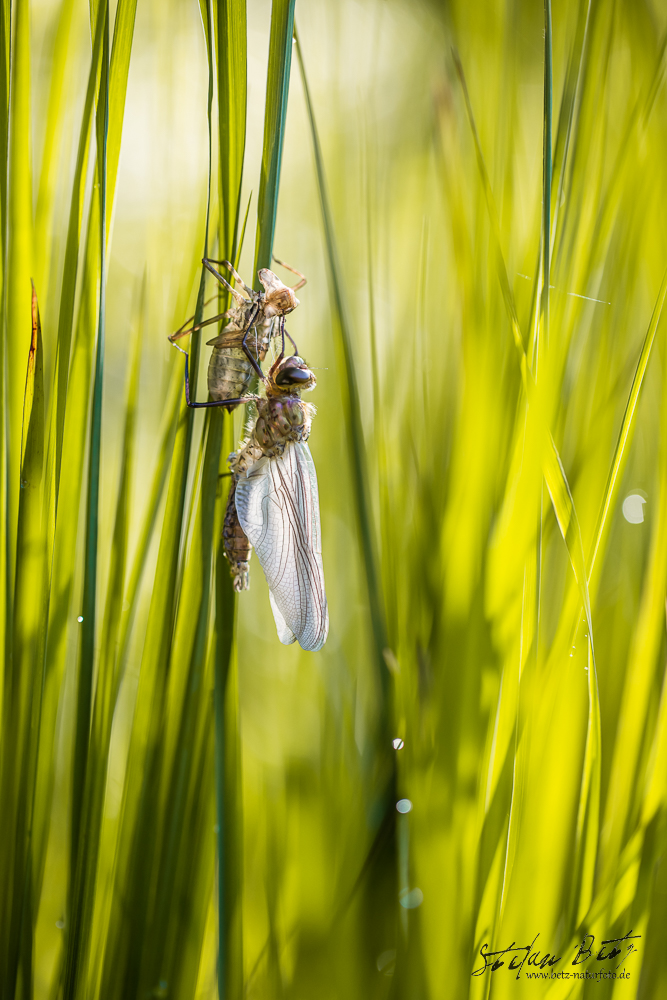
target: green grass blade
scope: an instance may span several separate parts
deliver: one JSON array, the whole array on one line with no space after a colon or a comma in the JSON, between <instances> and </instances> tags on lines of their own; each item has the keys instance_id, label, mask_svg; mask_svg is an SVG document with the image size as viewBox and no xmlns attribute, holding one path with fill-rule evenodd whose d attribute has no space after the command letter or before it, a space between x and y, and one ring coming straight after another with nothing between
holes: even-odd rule
<instances>
[{"instance_id":1,"label":"green grass blade","mask_svg":"<svg viewBox=\"0 0 667 1000\"><path fill-rule=\"evenodd\" d=\"M53 219L61 137L68 106L64 92L68 63L72 57L72 26L75 0L63 0L58 16L58 23L53 43L49 95L35 218L35 231L41 235L35 246L36 258L35 268L41 288L48 289L51 267L53 228Z\"/></svg>"},{"instance_id":2,"label":"green grass blade","mask_svg":"<svg viewBox=\"0 0 667 1000\"><path fill-rule=\"evenodd\" d=\"M324 230L330 291L335 318L336 346L341 373L344 396L343 412L345 417L348 446L352 467L358 532L362 549L369 605L378 666L385 702L383 733L388 745L390 740L389 721L387 715L390 685L390 675L384 659L384 652L387 644L370 507L359 393L352 349L352 335L346 307L321 149L300 43L295 33L297 53L306 103L314 153L318 187Z\"/></svg>"},{"instance_id":3,"label":"green grass blade","mask_svg":"<svg viewBox=\"0 0 667 1000\"><path fill-rule=\"evenodd\" d=\"M610 183L605 190L600 190L595 222L591 232L591 238L586 248L588 258L585 271L592 272L603 254L605 245L616 220L615 212L619 210L621 193L624 181L627 175L629 154L646 130L653 110L655 99L663 78L665 57L667 53L667 35L664 35L656 55L651 75L642 92L627 114L623 132L623 137L618 146L613 167L610 172ZM572 199L570 205L565 208L572 214L581 208ZM574 246L568 245L569 252L574 256ZM585 187L582 191L582 198L587 198ZM598 71L592 68L593 73Z\"/></svg>"},{"instance_id":4,"label":"green grass blade","mask_svg":"<svg viewBox=\"0 0 667 1000\"><path fill-rule=\"evenodd\" d=\"M57 502L60 489L59 473L67 412L69 431L67 446L69 476L65 486L66 508L78 511L88 411L91 353L88 338L98 320L94 318L97 311L97 286L100 258L98 201L94 199L88 228L78 324L78 338L70 374L69 363L83 193L93 108L104 45L104 17L99 17L97 23L77 157L66 247L59 317L56 369L51 404L51 430L47 476L51 547L55 544ZM56 597L51 617L47 682L50 688L57 688L60 682L66 651L68 616L76 553L76 519L66 518L53 573ZM127 74L131 47L135 5L131 0L125 0L118 5L111 63L110 117L107 132L114 150L114 160L106 188L109 194L108 202L113 203ZM46 840L52 777L44 774L43 820L37 839ZM51 716L45 727L49 756L55 725L55 703L47 697ZM87 740L83 724L80 739Z\"/></svg>"},{"instance_id":5,"label":"green grass blade","mask_svg":"<svg viewBox=\"0 0 667 1000\"><path fill-rule=\"evenodd\" d=\"M306 104L314 155L319 199L323 223L330 295L333 308L336 355L339 369L348 452L352 475L357 534L359 538L373 640L374 657L381 695L376 725L375 761L378 771L378 783L373 792L375 799L373 806L375 837L366 860L362 863L361 872L369 871L373 876L368 890L372 895L387 878L392 886L397 873L394 832L396 820L396 759L391 748L393 721L393 686L387 663L387 639L372 520L359 392L352 348L352 334L346 306L321 148L299 37L295 34L297 54ZM383 839L388 828L389 849L378 851L377 843ZM361 884L361 875L352 882L355 889Z\"/></svg>"},{"instance_id":6,"label":"green grass blade","mask_svg":"<svg viewBox=\"0 0 667 1000\"><path fill-rule=\"evenodd\" d=\"M218 955L218 996L222 999L237 996L242 986L243 952L241 922L243 854L241 760L237 677L234 669L235 643L236 602L229 570L221 542L219 546L216 561L216 584L215 685L214 692L216 741L215 770L217 813L218 901L219 938Z\"/></svg>"},{"instance_id":7,"label":"green grass blade","mask_svg":"<svg viewBox=\"0 0 667 1000\"><path fill-rule=\"evenodd\" d=\"M101 995L120 998L136 987L146 931L144 920L155 852L156 822L159 806L159 782L162 771L165 712L176 608L180 588L179 553L183 537L187 470L193 431L191 415L184 405L182 368L175 357L174 364L177 374L172 383L172 400L177 409L166 425L151 494L127 590L129 606L122 628L121 653L123 660L128 646L133 609L162 490L162 477L171 466L169 484L144 643L132 736L129 750L117 855L114 867L114 893L108 927L101 980ZM128 935L128 900L131 926Z\"/></svg>"},{"instance_id":8,"label":"green grass blade","mask_svg":"<svg viewBox=\"0 0 667 1000\"><path fill-rule=\"evenodd\" d=\"M85 568L82 604L83 619L79 675L77 737L75 748L75 776L73 785L72 854L75 863L79 850L81 810L90 724L94 651L96 634L97 575L99 518L99 483L100 479L102 400L105 346L106 286L106 242L107 178L106 161L108 128L109 42L108 4L97 15L105 20L101 75L96 118L97 154L97 176L99 187L99 266L100 284L93 379L92 410L90 423L86 515Z\"/></svg>"},{"instance_id":9,"label":"green grass blade","mask_svg":"<svg viewBox=\"0 0 667 1000\"><path fill-rule=\"evenodd\" d=\"M128 549L130 513L136 444L137 407L139 391L139 379L145 328L146 296L146 277L144 276L141 291L141 301L138 308L139 318L138 328L134 334L128 369L129 373L122 448L121 468L111 547L111 555L105 612L100 644L101 652L100 680L106 685L106 692L101 699L101 714L108 721L103 724L103 730L109 733L111 707L114 703L119 680L117 655L124 597Z\"/></svg>"},{"instance_id":10,"label":"green grass blade","mask_svg":"<svg viewBox=\"0 0 667 1000\"><path fill-rule=\"evenodd\" d=\"M6 673L3 728L4 747L2 776L2 811L8 822L3 851L3 861L11 866L11 873L3 871L4 898L3 945L6 954L3 969L3 990L9 991L15 983L20 962L25 986L32 982L32 925L35 902L32 878L31 838L35 771L39 738L39 721L41 700L44 628L43 590L44 578L44 540L41 516L44 439L43 353L40 321L36 295L33 288L33 326L25 384L22 429L20 476L21 482L17 528L17 550L11 671ZM6 751L11 744L13 756Z\"/></svg>"},{"instance_id":11,"label":"green grass blade","mask_svg":"<svg viewBox=\"0 0 667 1000\"><path fill-rule=\"evenodd\" d=\"M129 511L142 338L142 325L134 339L133 357L131 361L123 445L121 474L114 527L106 606L99 644L100 650L91 726L83 806L86 841L79 860L85 885L83 899L76 901L84 913L83 926L80 931L79 961L84 975L88 964L88 952L92 935L95 894L99 885L97 875L104 797L106 789L113 717L121 676L122 663L117 656L127 553Z\"/></svg>"},{"instance_id":12,"label":"green grass blade","mask_svg":"<svg viewBox=\"0 0 667 1000\"><path fill-rule=\"evenodd\" d=\"M277 212L279 187L289 88L294 25L295 0L273 0L272 7L266 98L261 176L259 193L253 283L256 290L262 290L256 275L258 268L271 267L273 256L273 245Z\"/></svg>"},{"instance_id":13,"label":"green grass blade","mask_svg":"<svg viewBox=\"0 0 667 1000\"><path fill-rule=\"evenodd\" d=\"M494 197L482 150L462 65L458 52L453 48L452 56L462 89L469 123L474 142L477 164L483 188L493 235L493 247L499 281L515 344L521 358L522 370L522 378L526 381L525 364L525 348L523 335L521 331L513 295L510 285L503 254L499 219Z\"/></svg>"},{"instance_id":14,"label":"green grass blade","mask_svg":"<svg viewBox=\"0 0 667 1000\"><path fill-rule=\"evenodd\" d=\"M499 221L492 190L485 164L461 63L455 51L453 55L463 92L469 121L475 145L477 161L490 219L499 280L516 347L518 352L523 384L529 403L538 402L537 420L544 421L542 402L537 399L535 385L527 363L523 336L519 325L517 311L509 281L501 245ZM566 545L576 580L581 589L583 606L586 612L592 640L592 625L588 593L588 581L583 562L583 544L571 490L555 442L544 426L543 432L548 435L544 448L544 474L552 501L557 522ZM548 170L549 187L551 183L551 172Z\"/></svg>"},{"instance_id":15,"label":"green grass blade","mask_svg":"<svg viewBox=\"0 0 667 1000\"><path fill-rule=\"evenodd\" d=\"M99 249L95 235L99 229L98 202L94 198L89 219L83 279L67 391L67 409L64 430L64 460L69 474L60 483L60 500L65 510L72 514L54 523L54 460L55 401L52 394L51 419L45 479L45 516L47 520L47 554L47 561L51 579L48 583L48 628L45 669L45 689L41 727L42 734L38 783L40 788L35 827L35 850L39 884L44 865L49 829L56 764L54 753L58 711L58 693L61 689L65 675L70 634L71 606L77 562L78 515L83 485L90 402L90 386L93 358L93 342L89 332L95 329L97 305L97 283L96 262L99 258ZM81 612L78 606L74 613L77 618Z\"/></svg>"},{"instance_id":16,"label":"green grass blade","mask_svg":"<svg viewBox=\"0 0 667 1000\"><path fill-rule=\"evenodd\" d=\"M651 598L661 589L654 584L648 588L648 621L642 621L635 658L644 668L641 675L643 684L636 677L623 704L632 706L632 723L627 722L628 715L624 713L625 724L616 746L614 758L615 773L612 777L612 793L607 803L607 815L605 819L604 865L599 877L602 890L611 888L627 814L629 791L626 786L634 772L633 764L638 754L636 720L645 716L648 677L653 660L651 653L655 639L655 605ZM589 667L590 710L580 809L577 824L575 872L582 873L577 923L583 920L591 905L595 881L599 827L600 775L600 749L601 727L597 673L592 646ZM587 592L592 589L593 566L600 547L604 547L604 532L611 504L625 464L637 405L667 291L667 274L663 282L644 341L627 404L598 520L588 574ZM582 546L577 575L581 576L584 565ZM656 550L662 552L663 546L659 534ZM586 614L590 621L590 607Z\"/></svg>"},{"instance_id":17,"label":"green grass blade","mask_svg":"<svg viewBox=\"0 0 667 1000\"><path fill-rule=\"evenodd\" d=\"M11 5L10 0L4 0L0 6L0 157L0 161L3 165L0 175L0 219L2 223L2 233L6 232L8 177L7 171L9 131L10 83ZM1 250L3 273L6 265L6 242L3 237Z\"/></svg>"},{"instance_id":18,"label":"green grass blade","mask_svg":"<svg viewBox=\"0 0 667 1000\"><path fill-rule=\"evenodd\" d=\"M77 684L76 730L74 744L70 846L71 857L67 951L65 963L64 998L73 1000L83 988L87 971L86 941L92 908L85 905L94 884L94 872L89 869L90 854L95 854L94 825L86 800L86 793L92 783L95 761L90 752L90 732L93 702L93 679L97 616L99 508L102 420L102 401L105 343L106 298L107 202L107 143L109 120L109 7L106 1L97 12L98 19L104 22L102 60L96 119L97 158L96 173L99 184L99 274L100 278L92 404L89 433L84 570L81 639Z\"/></svg>"},{"instance_id":19,"label":"green grass blade","mask_svg":"<svg viewBox=\"0 0 667 1000\"><path fill-rule=\"evenodd\" d=\"M56 365L53 390L51 439L49 443L52 486L51 503L53 507L52 522L54 532L58 498L70 359L70 353L73 328L80 234L93 113L103 49L103 18L99 18L95 29L93 49L82 118L73 183L61 289L58 326Z\"/></svg>"},{"instance_id":20,"label":"green grass blade","mask_svg":"<svg viewBox=\"0 0 667 1000\"><path fill-rule=\"evenodd\" d=\"M192 438L191 414L185 413L181 395L181 415L172 454L171 473L146 631L132 737L129 750L120 836L120 851L116 866L115 896L109 926L102 981L103 995L123 997L137 989L146 927L145 923L155 850L155 820L159 807L159 790L163 764L163 736L165 724L165 712L177 595L180 589L179 556L183 530L187 467Z\"/></svg>"},{"instance_id":21,"label":"green grass blade","mask_svg":"<svg viewBox=\"0 0 667 1000\"><path fill-rule=\"evenodd\" d=\"M106 994L124 996L139 989L147 970L155 969L152 947L155 942L145 924L151 905L151 882L159 873L160 851L156 851L154 822L160 803L160 785L164 779L165 759L164 735L168 711L168 687L173 654L174 629L182 579L179 557L187 526L184 516L187 482L194 427L194 412L186 407L182 396L181 417L173 452L169 487L145 638L140 681L126 776L122 823L120 834L122 846L115 868L115 885L128 896L119 910L117 899L111 913L101 988ZM209 76L207 101L209 140L209 178L203 256L207 256L211 210L211 193L213 73L212 48L213 25L211 6L201 1L200 8L207 47ZM196 385L200 335L191 337L190 356L191 385ZM202 270L193 325L200 323L203 313L206 270ZM126 904L128 900L131 913L129 935Z\"/></svg>"},{"instance_id":22,"label":"green grass blade","mask_svg":"<svg viewBox=\"0 0 667 1000\"><path fill-rule=\"evenodd\" d=\"M4 321L0 326L1 335L0 346L0 648L6 661L10 651L9 616L11 585L9 578L9 551L7 491L8 479L8 452L7 353L7 331ZM7 246L6 231L7 209L10 74L11 7L9 0L3 0L0 9L0 162L0 221L2 227L2 238L0 242L0 260L2 271L2 301L3 315L6 304ZM4 687L4 675L1 682Z\"/></svg>"},{"instance_id":23,"label":"green grass blade","mask_svg":"<svg viewBox=\"0 0 667 1000\"><path fill-rule=\"evenodd\" d=\"M8 579L13 577L14 546L19 490L16 477L10 470L17 468L20 454L20 434L25 351L30 341L31 319L30 281L32 276L33 256L32 180L30 112L31 98L30 32L28 0L20 0L14 6L11 66L11 104L9 114L9 184L11 189L6 220L7 227L7 260L5 278L7 374L8 438L8 460L10 472L8 480Z\"/></svg>"},{"instance_id":24,"label":"green grass blade","mask_svg":"<svg viewBox=\"0 0 667 1000\"><path fill-rule=\"evenodd\" d=\"M48 632L42 726L43 745L37 778L39 789L35 827L36 887L40 887L45 863L56 765L53 752L58 710L57 694L63 678L69 630L70 601L74 576L78 519L74 512L78 512L88 416L91 345L85 332L94 328L97 293L97 261L99 253L94 235L99 227L95 210L98 200L93 198L88 226L74 356L70 367L77 275L79 270L80 236L93 113L102 55L104 18L98 18L81 123L73 181L62 275L52 392L50 402L49 435L46 471L47 560L48 564L47 599ZM64 488L65 509L71 514L64 519L57 536L57 514L60 491L60 471L66 425L68 428L68 475Z\"/></svg>"},{"instance_id":25,"label":"green grass blade","mask_svg":"<svg viewBox=\"0 0 667 1000\"><path fill-rule=\"evenodd\" d=\"M246 0L216 0L216 23L218 105L220 194L219 244L222 258L234 261L236 256L242 178L245 149L247 90L247 45Z\"/></svg>"},{"instance_id":26,"label":"green grass blade","mask_svg":"<svg viewBox=\"0 0 667 1000\"><path fill-rule=\"evenodd\" d=\"M184 849L186 807L191 790L192 768L192 749L199 726L202 710L208 715L208 700L204 695L206 688L204 681L206 667L214 548L212 544L224 414L216 409L208 413L200 492L194 532L185 568L179 604L179 616L188 626L186 639L178 644L178 657L180 661L189 653L176 743L168 783L167 800L169 804L162 841L163 848L157 871L156 894L151 920L152 947L147 953L143 975L146 986L155 981L172 982L178 976L179 956L166 950L170 926L177 941L186 929L178 930L179 915L174 906L179 860ZM189 864L184 857L179 863L187 868Z\"/></svg>"},{"instance_id":27,"label":"green grass blade","mask_svg":"<svg viewBox=\"0 0 667 1000\"><path fill-rule=\"evenodd\" d=\"M661 669L660 649L664 630L664 596L667 589L667 508L661 502L652 534L648 566L632 644L630 648L617 732L613 751L603 830L602 852L603 858L598 877L599 890L611 893L616 877L619 858L639 815L644 789L639 779L638 770L645 734L645 722ZM655 335L666 290L663 283L646 338L626 409L608 485L610 493L620 479L620 451L628 449L628 426L633 418L642 381L639 372L646 364ZM667 494L667 446L663 433L659 455L659 485L661 496ZM667 418L667 398L664 393L661 402L661 422ZM663 378L667 369L663 358Z\"/></svg>"},{"instance_id":28,"label":"green grass blade","mask_svg":"<svg viewBox=\"0 0 667 1000\"><path fill-rule=\"evenodd\" d=\"M4 606L1 610L4 670L2 763L0 773L0 810L9 817L7 827L14 842L0 860L0 966L4 980L0 989L13 996L18 970L22 912L27 865L27 843L31 789L20 780L30 781L30 769L25 756L31 748L30 730L34 722L32 697L27 697L25 676L17 675L18 665L14 659L12 632L20 498L21 420L25 386L25 352L31 343L32 191L30 108L31 101L29 5L25 0L12 6L3 5L3 59L5 95L9 97L0 138L7 154L2 166L5 201L3 208L3 428L3 488L2 509L4 546L2 560ZM13 770L17 745L23 750L24 770L18 782ZM14 726L18 742L11 745ZM8 713L18 713L12 720Z\"/></svg>"},{"instance_id":29,"label":"green grass blade","mask_svg":"<svg viewBox=\"0 0 667 1000\"><path fill-rule=\"evenodd\" d=\"M557 180L557 191L554 207L554 214L552 230L554 247L552 251L553 258L557 263L558 255L557 242L560 235L561 204L563 203L566 178L570 164L571 149L576 143L577 111L581 95L586 45L588 34L591 5L590 0L581 6L578 19L574 44L569 58L568 67L561 103L554 154L554 176Z\"/></svg>"},{"instance_id":30,"label":"green grass blade","mask_svg":"<svg viewBox=\"0 0 667 1000\"><path fill-rule=\"evenodd\" d=\"M183 390L182 373L175 367L172 374L172 380L165 411L167 415L162 433L152 482L148 497L145 514L128 579L123 603L124 607L119 628L117 661L120 672L124 669L138 600L140 585L145 569L149 549L156 527L159 508L167 480L178 420Z\"/></svg>"},{"instance_id":31,"label":"green grass blade","mask_svg":"<svg viewBox=\"0 0 667 1000\"><path fill-rule=\"evenodd\" d=\"M600 767L600 703L595 659L591 605L581 531L570 487L553 438L544 425L541 430L548 436L543 446L543 472L558 525L566 546L586 617L587 629L587 643L590 655L588 673L588 721L577 829L575 870L582 875L580 908L586 909L591 897L595 863L599 817ZM490 220L498 273L508 316L519 355L523 383L531 409L536 408L532 418L541 423L545 420L544 404L537 391L528 367L514 299L510 286L500 240L500 229L492 191L482 152L460 59L454 52L455 65L462 87ZM543 243L543 263L542 318L548 317L548 257L550 218L551 168L550 162L544 168L542 233ZM550 148L550 106L548 79L545 86L545 116L548 120L544 136L544 156ZM545 60L545 78L550 61L548 56ZM545 16L550 17L548 3L545 7ZM548 29L545 33L545 47L550 34Z\"/></svg>"},{"instance_id":32,"label":"green grass blade","mask_svg":"<svg viewBox=\"0 0 667 1000\"><path fill-rule=\"evenodd\" d=\"M238 267L242 250L243 249L246 231L248 219L252 198L252 190L249 196L238 242L236 257L234 263L236 269L238 270Z\"/></svg>"},{"instance_id":33,"label":"green grass blade","mask_svg":"<svg viewBox=\"0 0 667 1000\"><path fill-rule=\"evenodd\" d=\"M240 836L233 836L235 818L239 822L240 795L235 772L227 763L230 755L238 754L237 711L227 709L227 686L221 678L228 675L233 649L233 632L237 605L221 546L217 554L215 600L215 681L214 689L218 883L217 888L218 916L218 996L222 998L235 995L241 988L234 980L242 966L241 936L235 933L239 903L237 882L228 878L229 872L238 872L242 858ZM238 230L246 130L247 81L247 36L245 0L217 0L216 23L219 135L220 208L219 241L223 256L238 264L245 235L252 193L249 198L239 238ZM223 432L216 428L215 436L218 446L218 465ZM221 296L221 308L227 307L227 294ZM232 800L235 811L229 815L228 806ZM209 436L217 425L208 423ZM279 168L275 178L277 200ZM220 583L221 575L228 581L227 587ZM203 601L199 612L201 624L204 608ZM209 483L208 488L217 492L215 485ZM213 454L206 462L214 462ZM225 424L231 430L231 420ZM202 487L206 485L206 470Z\"/></svg>"},{"instance_id":34,"label":"green grass blade","mask_svg":"<svg viewBox=\"0 0 667 1000\"><path fill-rule=\"evenodd\" d=\"M665 272L646 334L644 339L627 402L599 514L591 553L588 563L589 586L594 587L597 582L594 575L598 553L603 545L608 524L608 516L628 455L628 448L634 427L634 420L644 380L667 293L667 272Z\"/></svg>"},{"instance_id":35,"label":"green grass blade","mask_svg":"<svg viewBox=\"0 0 667 1000\"><path fill-rule=\"evenodd\" d=\"M124 0L118 3L115 17L112 49L109 70L109 99L107 135L106 222L107 241L109 241L112 225L112 217L115 201L115 195L126 99L127 87L136 16L137 0Z\"/></svg>"},{"instance_id":36,"label":"green grass blade","mask_svg":"<svg viewBox=\"0 0 667 1000\"><path fill-rule=\"evenodd\" d=\"M544 72L543 147L542 223L541 240L542 268L541 321L541 334L544 341L544 350L549 345L549 309L551 262L551 210L552 188L552 106L553 102L552 31L551 4L550 0L544 0ZM539 362L540 351L538 344L534 359L536 373Z\"/></svg>"}]
</instances>

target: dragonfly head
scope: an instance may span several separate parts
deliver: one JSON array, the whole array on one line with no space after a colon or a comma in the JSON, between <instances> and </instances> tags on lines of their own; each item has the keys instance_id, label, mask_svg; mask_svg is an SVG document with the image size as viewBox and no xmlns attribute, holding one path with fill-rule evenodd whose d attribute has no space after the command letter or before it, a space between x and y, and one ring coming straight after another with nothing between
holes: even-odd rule
<instances>
[{"instance_id":1,"label":"dragonfly head","mask_svg":"<svg viewBox=\"0 0 667 1000\"><path fill-rule=\"evenodd\" d=\"M258 277L264 289L264 301L263 305L264 315L269 318L275 316L283 316L291 312L299 305L299 301L292 289L281 281L276 274L266 268L258 270Z\"/></svg>"},{"instance_id":2,"label":"dragonfly head","mask_svg":"<svg viewBox=\"0 0 667 1000\"><path fill-rule=\"evenodd\" d=\"M269 382L275 394L287 394L312 389L316 384L316 377L302 358L295 355L288 357L278 357L269 371Z\"/></svg>"}]
</instances>

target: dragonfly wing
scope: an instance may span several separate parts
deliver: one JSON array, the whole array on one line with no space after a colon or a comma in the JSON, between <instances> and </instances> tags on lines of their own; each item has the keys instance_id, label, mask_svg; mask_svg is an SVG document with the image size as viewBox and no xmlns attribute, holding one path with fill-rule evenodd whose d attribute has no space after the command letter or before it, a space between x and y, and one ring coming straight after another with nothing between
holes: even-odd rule
<instances>
[{"instance_id":1,"label":"dragonfly wing","mask_svg":"<svg viewBox=\"0 0 667 1000\"><path fill-rule=\"evenodd\" d=\"M286 645L292 644L296 641L296 637L287 624L277 604L272 591L269 591L270 602L274 617L278 636L280 642Z\"/></svg>"},{"instance_id":2,"label":"dragonfly wing","mask_svg":"<svg viewBox=\"0 0 667 1000\"><path fill-rule=\"evenodd\" d=\"M289 632L296 637L303 649L316 651L324 645L328 631L328 612L325 592L321 550L321 536L317 482L314 464L306 442L288 443L282 456L270 459L262 458L249 469L245 477L241 477L236 487L236 504L239 520L248 539L254 547L268 583L279 637L283 643L290 642Z\"/></svg>"}]
</instances>

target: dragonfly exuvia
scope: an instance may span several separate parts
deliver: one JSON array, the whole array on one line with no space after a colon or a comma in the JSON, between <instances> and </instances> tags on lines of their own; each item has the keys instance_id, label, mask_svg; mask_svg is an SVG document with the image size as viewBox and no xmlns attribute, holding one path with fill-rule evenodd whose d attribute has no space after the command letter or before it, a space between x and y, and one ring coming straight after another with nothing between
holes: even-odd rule
<instances>
[{"instance_id":1,"label":"dragonfly exuvia","mask_svg":"<svg viewBox=\"0 0 667 1000\"><path fill-rule=\"evenodd\" d=\"M224 318L230 320L219 335L206 343L213 347L208 368L208 387L211 400L216 401L226 400L229 409L235 408L249 390L253 376L259 372L258 363L264 360L271 341L278 335L283 318L300 304L295 292L306 284L305 276L281 261L275 261L302 279L293 287L285 285L276 274L267 268L258 270L258 277L264 291L259 293L247 286L230 262L204 259L203 264L229 292L234 302L231 308L194 326L190 326L194 317L190 317L169 339L173 344L178 339ZM221 264L228 269L236 280L237 288L233 288L213 264ZM248 297L241 294L237 287L243 288Z\"/></svg>"}]
</instances>

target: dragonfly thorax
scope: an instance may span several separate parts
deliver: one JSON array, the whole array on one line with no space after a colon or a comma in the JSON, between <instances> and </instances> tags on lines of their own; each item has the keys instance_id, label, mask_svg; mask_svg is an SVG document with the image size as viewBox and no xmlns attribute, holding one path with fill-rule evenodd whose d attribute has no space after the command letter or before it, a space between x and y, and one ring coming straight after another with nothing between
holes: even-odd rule
<instances>
[{"instance_id":1,"label":"dragonfly thorax","mask_svg":"<svg viewBox=\"0 0 667 1000\"><path fill-rule=\"evenodd\" d=\"M269 397L265 400L259 400L257 404L258 414L254 430L254 437L264 456L271 457L281 454L289 442L304 441L309 438L312 408L294 395L281 398Z\"/></svg>"}]
</instances>

